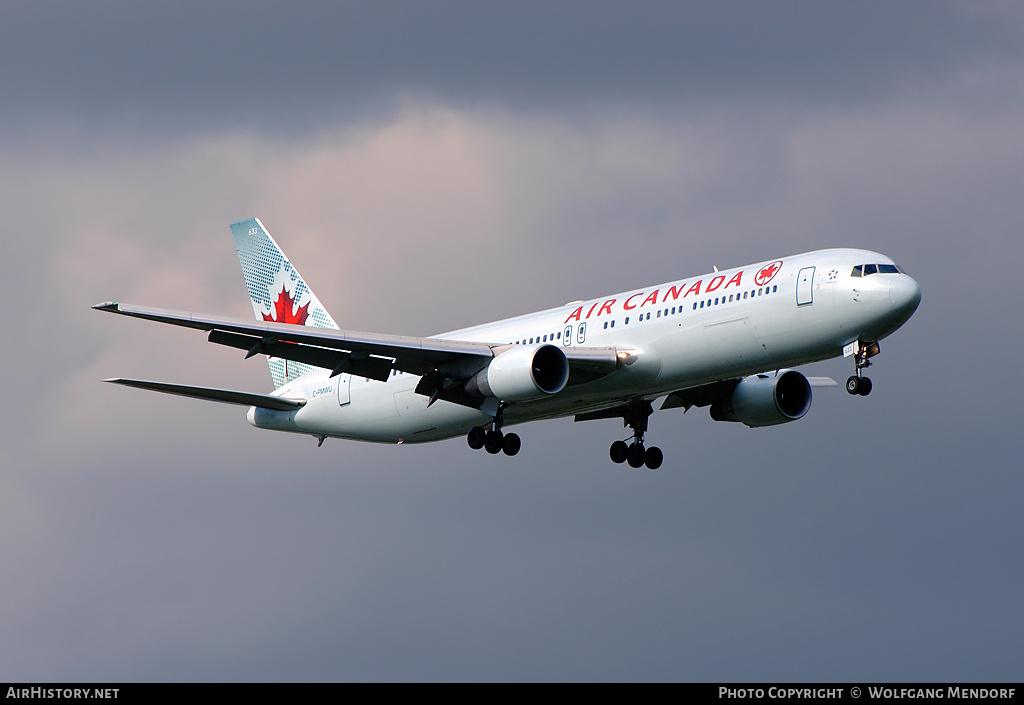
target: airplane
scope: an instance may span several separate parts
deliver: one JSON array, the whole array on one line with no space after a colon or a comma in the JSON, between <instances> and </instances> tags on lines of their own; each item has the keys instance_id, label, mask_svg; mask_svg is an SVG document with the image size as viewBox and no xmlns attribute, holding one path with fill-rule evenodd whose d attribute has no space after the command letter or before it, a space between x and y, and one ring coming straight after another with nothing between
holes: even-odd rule
<instances>
[{"instance_id":1,"label":"airplane","mask_svg":"<svg viewBox=\"0 0 1024 705\"><path fill-rule=\"evenodd\" d=\"M863 372L880 351L879 341L896 331L914 314L922 298L919 284L886 256L861 249L825 249L655 285L424 338L341 330L258 218L230 225L255 317L252 321L108 302L94 306L97 310L206 331L211 342L267 357L275 391L265 394L120 378L105 381L131 387L248 407L247 420L254 427L311 435L322 445L326 437L387 443L420 443L464 436L472 449L515 456L521 448L520 436L502 429L529 421L571 416L577 421L620 418L633 434L610 445L611 461L654 470L663 465L663 451L644 442L654 402L663 398L660 409L708 407L712 418L759 428L800 420L811 407L812 386L838 386L829 378L808 378L791 367L842 355L855 363L845 388L852 395L867 396L873 385Z\"/></svg>"}]
</instances>

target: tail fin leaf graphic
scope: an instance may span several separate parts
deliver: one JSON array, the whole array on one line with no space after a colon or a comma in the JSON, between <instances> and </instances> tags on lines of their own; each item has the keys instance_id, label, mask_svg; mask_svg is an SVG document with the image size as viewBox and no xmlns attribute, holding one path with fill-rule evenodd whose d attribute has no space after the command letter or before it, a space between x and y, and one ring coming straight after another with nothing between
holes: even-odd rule
<instances>
[{"instance_id":1,"label":"tail fin leaf graphic","mask_svg":"<svg viewBox=\"0 0 1024 705\"><path fill-rule=\"evenodd\" d=\"M338 329L337 325L276 243L259 219L254 218L232 224L231 229L243 274L256 319L324 328ZM312 366L271 356L268 361L274 386L278 388L311 370Z\"/></svg>"}]
</instances>

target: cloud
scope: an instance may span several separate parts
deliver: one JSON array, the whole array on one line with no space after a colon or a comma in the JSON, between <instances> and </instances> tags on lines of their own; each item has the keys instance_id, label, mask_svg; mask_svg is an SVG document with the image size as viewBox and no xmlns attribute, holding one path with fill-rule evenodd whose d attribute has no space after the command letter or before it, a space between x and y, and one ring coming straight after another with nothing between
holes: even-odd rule
<instances>
[{"instance_id":1,"label":"cloud","mask_svg":"<svg viewBox=\"0 0 1024 705\"><path fill-rule=\"evenodd\" d=\"M1013 672L1017 595L1020 480L1016 476L1015 353L1021 343L1015 296L1022 136L1012 87L983 107L969 97L994 94L985 82L1014 69L935 59L908 48L907 66L930 68L929 79L907 94L850 106L806 96L808 111L742 88L760 75L738 71L738 103L723 98L666 108L648 95L636 104L549 96L581 69L574 58L531 92L536 109L500 101L404 98L382 112L332 113L303 129L268 130L230 110L152 139L90 140L79 149L13 153L0 168L6 252L0 263L10 305L3 307L5 388L0 475L1 661L21 679L523 679L852 678L1003 678ZM713 422L701 411L656 413L651 432L669 459L657 474L624 472L605 458L618 423L554 421L523 426L524 453L515 460L474 455L459 441L399 449L258 432L245 425L240 410L102 385L102 377L125 375L263 391L269 386L264 364L205 342L201 334L93 312L88 306L107 299L249 317L227 223L259 215L343 327L424 335L653 282L825 246L860 245L893 255L923 283L923 307L903 331L884 342L871 399L821 392L806 420L756 431ZM97 107L125 117L124 104L187 90L173 80ZM851 39L831 61L846 67L870 51ZM572 23L560 16L539 55L544 59ZM285 63L259 97L274 96L297 65ZM276 100L277 120L317 101ZM452 88L473 95L494 67L482 60L478 80ZM986 51L964 39L954 56L984 57ZM847 363L832 360L815 372L845 377ZM850 31L854 39L886 30L863 21ZM627 76L662 65L650 58L621 70ZM898 54L901 33L894 30L883 56ZM710 86L736 67L695 77ZM578 41L597 53L602 45L593 32ZM782 68L800 65L801 56L776 58ZM319 64L307 84L324 85ZM448 65L434 56L423 73ZM658 21L624 26L629 35Z\"/></svg>"},{"instance_id":2,"label":"cloud","mask_svg":"<svg viewBox=\"0 0 1024 705\"><path fill-rule=\"evenodd\" d=\"M747 3L685 4L654 1L638 12L619 3L602 1L553 7L548 3L306 3L300 11L270 3L190 3L143 7L121 2L94 2L86 12L74 2L42 9L26 3L11 9L0 32L0 76L7 95L0 113L15 138L5 148L81 150L83 143L135 144L240 128L294 136L313 133L338 123L377 119L408 98L468 108L493 107L519 115L570 113L581 119L592 113L634 109L704 114L708 106L782 111L793 117L819 110L845 110L897 100L909 94L942 92L954 76L1002 75L1006 65L1020 65L1022 14L1010 3L931 3L926 7L866 3L851 7L826 7L804 1L768 7Z\"/></svg>"},{"instance_id":3,"label":"cloud","mask_svg":"<svg viewBox=\"0 0 1024 705\"><path fill-rule=\"evenodd\" d=\"M118 411L131 391L97 386L94 381L111 376L136 376L259 390L267 381L261 364L204 343L201 335L97 314L87 307L107 299L228 315L249 316L226 223L260 215L342 326L373 331L428 334L636 286L637 282L676 279L711 268L827 246L862 246L892 254L920 278L928 295L917 320L961 319L970 334L943 343L955 357L1007 365L1008 347L975 345L993 334L987 323L966 313L982 300L1004 307L996 292L1005 274L973 279L968 298L959 287L942 286L942 277L1010 262L1021 247L1014 233L1013 184L1020 181L1020 127L1007 115L980 120L962 112L905 104L898 109L787 124L770 117L743 124L615 117L579 123L413 104L389 121L342 127L300 140L235 133L95 157L11 164L0 177L8 189L8 222L18 255L5 261L5 278L25 293L23 307L4 311L5 322L47 345L6 351L9 368L44 371L56 381L40 389L30 373L11 380L12 393L30 402L11 422L23 433L55 425L78 440L110 438L109 417L126 416L113 427L148 439L161 432L143 416ZM992 403L969 394L980 383L964 373L948 382L967 406ZM186 402L147 398L136 403L193 414ZM224 418L220 409L199 411L203 418Z\"/></svg>"}]
</instances>

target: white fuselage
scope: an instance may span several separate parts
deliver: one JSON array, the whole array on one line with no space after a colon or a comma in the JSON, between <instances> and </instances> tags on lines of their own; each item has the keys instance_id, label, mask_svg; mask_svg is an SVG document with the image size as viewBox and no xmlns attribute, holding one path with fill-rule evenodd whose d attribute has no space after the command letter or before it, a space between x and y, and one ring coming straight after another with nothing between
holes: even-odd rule
<instances>
[{"instance_id":1,"label":"white fuselage","mask_svg":"<svg viewBox=\"0 0 1024 705\"><path fill-rule=\"evenodd\" d=\"M857 264L892 265L892 259L866 250L831 249L711 273L442 334L434 337L502 344L613 347L636 356L634 361L595 381L571 385L541 400L509 404L504 410L505 425L595 411L630 400L653 398L691 387L839 356L846 345L855 341L877 341L892 333L910 317L921 298L918 284L906 274L889 272L856 277L852 273ZM490 423L491 416L470 407L439 401L428 407L428 397L414 393L420 377L396 372L385 383L318 369L279 389L277 395L308 400L304 408L288 412L250 408L247 419L257 427L316 435L380 442L427 442L462 435L472 427Z\"/></svg>"}]
</instances>

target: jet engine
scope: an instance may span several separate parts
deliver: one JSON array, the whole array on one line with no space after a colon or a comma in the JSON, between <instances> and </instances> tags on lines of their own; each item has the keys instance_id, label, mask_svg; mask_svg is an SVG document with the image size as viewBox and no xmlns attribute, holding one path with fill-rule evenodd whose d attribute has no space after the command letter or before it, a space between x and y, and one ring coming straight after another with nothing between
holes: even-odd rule
<instances>
[{"instance_id":1,"label":"jet engine","mask_svg":"<svg viewBox=\"0 0 1024 705\"><path fill-rule=\"evenodd\" d=\"M741 422L750 427L768 426L789 422L803 417L810 408L812 397L810 383L801 373L793 370L784 370L776 374L760 374L743 378L728 397L711 405L710 414L714 420Z\"/></svg>"},{"instance_id":2,"label":"jet engine","mask_svg":"<svg viewBox=\"0 0 1024 705\"><path fill-rule=\"evenodd\" d=\"M568 381L569 367L565 354L555 345L521 346L514 347L496 356L489 364L466 383L466 390L470 395L495 397L502 401L525 401L539 399L561 391Z\"/></svg>"}]
</instances>

